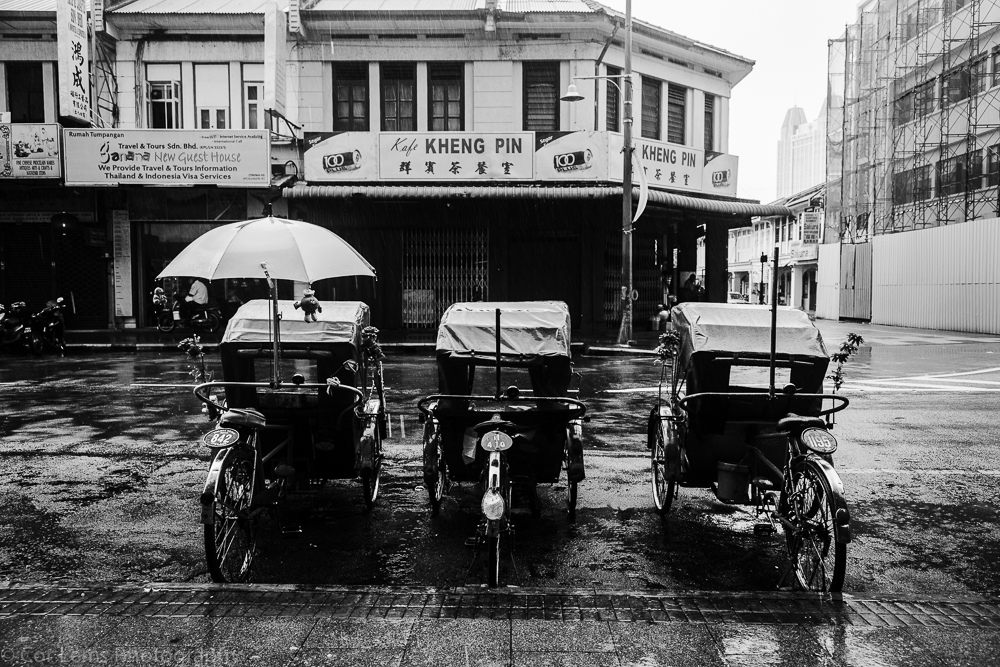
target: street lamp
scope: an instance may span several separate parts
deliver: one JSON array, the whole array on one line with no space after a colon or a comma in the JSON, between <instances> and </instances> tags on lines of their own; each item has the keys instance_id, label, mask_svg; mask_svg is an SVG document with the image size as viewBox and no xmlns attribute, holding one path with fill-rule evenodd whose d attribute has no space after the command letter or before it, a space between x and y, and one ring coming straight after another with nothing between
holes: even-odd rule
<instances>
[{"instance_id":1,"label":"street lamp","mask_svg":"<svg viewBox=\"0 0 1000 667\"><path fill-rule=\"evenodd\" d=\"M761 265L761 269L760 284L758 295L759 299L759 304L763 305L765 303L764 298L764 269L767 262L768 258L767 254L762 254L760 258Z\"/></svg>"},{"instance_id":2,"label":"street lamp","mask_svg":"<svg viewBox=\"0 0 1000 667\"><path fill-rule=\"evenodd\" d=\"M589 76L572 77L575 79L606 79L615 85L623 99L623 189L622 212L622 271L623 275L622 298L622 317L617 341L618 345L628 345L632 337L633 294L632 237L632 117L631 53L632 49L631 0L626 0L625 35L625 69L623 75ZM570 83L562 101L575 102L584 99L574 84ZM614 79L622 79L623 86L618 84Z\"/></svg>"}]
</instances>

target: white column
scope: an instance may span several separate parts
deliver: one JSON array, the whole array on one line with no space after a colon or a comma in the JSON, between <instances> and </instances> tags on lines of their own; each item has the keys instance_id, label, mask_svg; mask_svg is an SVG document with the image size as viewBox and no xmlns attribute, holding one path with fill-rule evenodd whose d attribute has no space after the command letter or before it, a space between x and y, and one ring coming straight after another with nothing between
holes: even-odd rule
<instances>
[{"instance_id":1,"label":"white column","mask_svg":"<svg viewBox=\"0 0 1000 667\"><path fill-rule=\"evenodd\" d=\"M638 138L642 138L642 77L637 73L633 72L632 79L632 116L633 120L632 127L632 135L633 141ZM622 115L623 121L625 116L624 105L624 82L623 84L622 96L623 104Z\"/></svg>"},{"instance_id":2,"label":"white column","mask_svg":"<svg viewBox=\"0 0 1000 667\"><path fill-rule=\"evenodd\" d=\"M803 281L804 267L800 266L793 266L791 273L790 295L786 295L786 304L793 307L805 309L802 303L803 291Z\"/></svg>"},{"instance_id":3,"label":"white column","mask_svg":"<svg viewBox=\"0 0 1000 667\"><path fill-rule=\"evenodd\" d=\"M59 93L56 81L55 67L53 62L42 62L42 69L43 93L44 123L57 123L57 101Z\"/></svg>"},{"instance_id":4,"label":"white column","mask_svg":"<svg viewBox=\"0 0 1000 667\"><path fill-rule=\"evenodd\" d=\"M429 119L428 102L429 98L428 87L428 69L427 62L416 62L416 97L414 101L416 105L416 131L428 131L429 127Z\"/></svg>"},{"instance_id":5,"label":"white column","mask_svg":"<svg viewBox=\"0 0 1000 667\"><path fill-rule=\"evenodd\" d=\"M474 94L474 77L475 71L473 62L466 62L464 65L463 89L464 101L464 131L475 131Z\"/></svg>"},{"instance_id":6,"label":"white column","mask_svg":"<svg viewBox=\"0 0 1000 667\"><path fill-rule=\"evenodd\" d=\"M334 126L334 100L333 77L333 64L329 61L322 62L322 84L323 106L323 131L328 132L332 131Z\"/></svg>"},{"instance_id":7,"label":"white column","mask_svg":"<svg viewBox=\"0 0 1000 667\"><path fill-rule=\"evenodd\" d=\"M697 89L691 89L691 122L689 126L691 129L691 135L688 139L688 145L698 149L704 149L704 145L705 95L704 91Z\"/></svg>"},{"instance_id":8,"label":"white column","mask_svg":"<svg viewBox=\"0 0 1000 667\"><path fill-rule=\"evenodd\" d=\"M5 63L0 62L0 110L5 112L10 111L8 104L7 97L6 70Z\"/></svg>"},{"instance_id":9,"label":"white column","mask_svg":"<svg viewBox=\"0 0 1000 667\"><path fill-rule=\"evenodd\" d=\"M521 61L516 61L512 63L512 101L511 118L512 126L515 131L523 130L523 69Z\"/></svg>"},{"instance_id":10,"label":"white column","mask_svg":"<svg viewBox=\"0 0 1000 667\"><path fill-rule=\"evenodd\" d=\"M184 129L192 129L197 127L196 118L195 104L194 71L192 62L183 62L181 65L181 85L182 107L182 124L179 126Z\"/></svg>"},{"instance_id":11,"label":"white column","mask_svg":"<svg viewBox=\"0 0 1000 667\"><path fill-rule=\"evenodd\" d=\"M378 133L381 129L381 120L380 101L381 97L380 84L380 71L378 62L369 62L369 131Z\"/></svg>"},{"instance_id":12,"label":"white column","mask_svg":"<svg viewBox=\"0 0 1000 667\"><path fill-rule=\"evenodd\" d=\"M229 62L230 114L230 128L241 129L244 127L243 112L242 68L240 62Z\"/></svg>"},{"instance_id":13,"label":"white column","mask_svg":"<svg viewBox=\"0 0 1000 667\"><path fill-rule=\"evenodd\" d=\"M729 97L717 96L716 100L715 115L717 116L716 125L717 129L716 138L717 151L724 153L729 153Z\"/></svg>"}]
</instances>

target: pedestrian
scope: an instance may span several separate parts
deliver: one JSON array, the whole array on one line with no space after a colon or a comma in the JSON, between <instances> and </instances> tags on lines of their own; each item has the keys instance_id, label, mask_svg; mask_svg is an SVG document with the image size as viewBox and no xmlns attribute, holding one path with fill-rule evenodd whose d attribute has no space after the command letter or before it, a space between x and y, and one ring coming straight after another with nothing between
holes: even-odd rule
<instances>
[{"instance_id":1,"label":"pedestrian","mask_svg":"<svg viewBox=\"0 0 1000 667\"><path fill-rule=\"evenodd\" d=\"M185 319L190 319L196 310L203 309L207 306L209 299L208 288L200 278L192 278L188 289L188 293L185 297L183 303Z\"/></svg>"}]
</instances>

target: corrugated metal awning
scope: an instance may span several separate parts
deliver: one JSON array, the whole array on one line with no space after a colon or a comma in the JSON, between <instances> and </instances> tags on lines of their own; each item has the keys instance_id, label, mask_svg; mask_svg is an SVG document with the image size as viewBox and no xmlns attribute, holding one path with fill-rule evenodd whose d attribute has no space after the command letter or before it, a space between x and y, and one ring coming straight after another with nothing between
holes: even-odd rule
<instances>
[{"instance_id":1,"label":"corrugated metal awning","mask_svg":"<svg viewBox=\"0 0 1000 667\"><path fill-rule=\"evenodd\" d=\"M476 185L460 186L409 185L405 186L376 185L372 186L348 185L299 185L283 189L283 195L288 198L344 198L359 197L375 199L495 199L588 199L621 197L624 189L620 186L522 186L512 185L480 186ZM792 212L786 207L769 204L765 205L750 201L707 199L653 190L649 190L649 203L691 210L745 217L754 216L788 215ZM638 198L638 188L633 190L633 198Z\"/></svg>"}]
</instances>

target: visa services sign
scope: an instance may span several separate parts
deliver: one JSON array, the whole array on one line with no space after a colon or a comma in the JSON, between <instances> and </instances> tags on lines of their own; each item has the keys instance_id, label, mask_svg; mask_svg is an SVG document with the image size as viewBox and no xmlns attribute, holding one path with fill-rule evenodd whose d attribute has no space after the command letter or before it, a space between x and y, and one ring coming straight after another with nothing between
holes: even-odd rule
<instances>
[{"instance_id":1,"label":"visa services sign","mask_svg":"<svg viewBox=\"0 0 1000 667\"><path fill-rule=\"evenodd\" d=\"M268 130L86 130L64 129L65 180L67 185L209 185L243 187L267 187L270 181L270 150Z\"/></svg>"}]
</instances>

